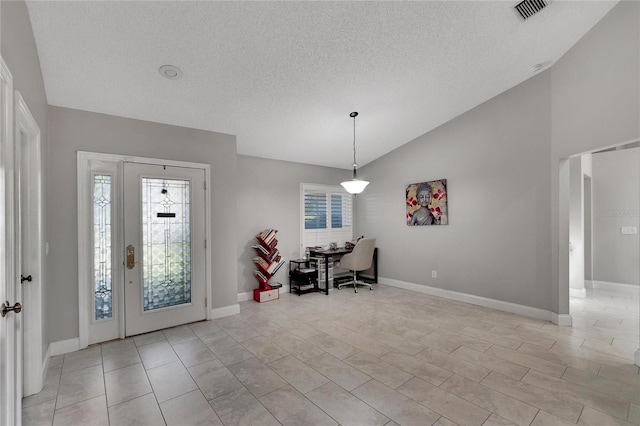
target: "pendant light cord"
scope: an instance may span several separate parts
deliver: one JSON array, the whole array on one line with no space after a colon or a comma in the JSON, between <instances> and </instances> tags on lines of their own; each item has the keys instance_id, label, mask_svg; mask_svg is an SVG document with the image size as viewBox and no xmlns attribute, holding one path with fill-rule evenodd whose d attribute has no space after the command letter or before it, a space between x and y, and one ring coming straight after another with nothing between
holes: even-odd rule
<instances>
[{"instance_id":1,"label":"pendant light cord","mask_svg":"<svg viewBox=\"0 0 640 426\"><path fill-rule=\"evenodd\" d=\"M357 166L356 157L356 118L358 114L358 112L353 112L349 115L353 118L353 134L354 132L353 141L353 178L355 181L356 177L356 170Z\"/></svg>"},{"instance_id":2,"label":"pendant light cord","mask_svg":"<svg viewBox=\"0 0 640 426\"><path fill-rule=\"evenodd\" d=\"M356 118L354 115L353 119L354 125L354 130L353 149L354 153L353 158L353 165L354 169L357 165L356 160L356 126L355 122Z\"/></svg>"}]
</instances>

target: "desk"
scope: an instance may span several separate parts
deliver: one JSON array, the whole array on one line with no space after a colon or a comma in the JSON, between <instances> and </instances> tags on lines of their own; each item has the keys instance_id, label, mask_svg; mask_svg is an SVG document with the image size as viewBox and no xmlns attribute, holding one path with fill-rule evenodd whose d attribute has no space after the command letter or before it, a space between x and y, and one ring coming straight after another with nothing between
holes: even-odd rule
<instances>
[{"instance_id":1,"label":"desk","mask_svg":"<svg viewBox=\"0 0 640 426\"><path fill-rule=\"evenodd\" d=\"M325 272L324 276L325 280L325 286L324 290L320 289L322 292L323 290L327 296L329 293L329 258L341 256L345 254L351 253L352 249L348 249L343 247L332 250L311 250L310 253L311 256L321 258L324 263ZM378 258L377 251L377 246L374 250L372 265L374 275L374 279L373 283L377 283L378 279Z\"/></svg>"}]
</instances>

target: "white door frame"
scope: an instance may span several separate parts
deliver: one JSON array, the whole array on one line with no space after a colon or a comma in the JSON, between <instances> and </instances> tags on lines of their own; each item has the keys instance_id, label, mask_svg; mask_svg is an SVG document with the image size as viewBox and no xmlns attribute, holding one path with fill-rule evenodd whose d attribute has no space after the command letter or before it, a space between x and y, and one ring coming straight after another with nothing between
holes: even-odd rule
<instances>
[{"instance_id":1,"label":"white door frame","mask_svg":"<svg viewBox=\"0 0 640 426\"><path fill-rule=\"evenodd\" d=\"M4 299L0 303L8 299L11 304L15 303L16 289L15 252L15 238L14 173L13 104L13 85L12 76L3 59L0 58L0 238L0 298ZM22 375L18 365L22 361L17 357L18 337L19 318L10 312L5 318L0 318L0 424L6 425L21 424L21 396L22 388L20 382Z\"/></svg>"},{"instance_id":2,"label":"white door frame","mask_svg":"<svg viewBox=\"0 0 640 426\"><path fill-rule=\"evenodd\" d=\"M123 192L122 171L122 165L125 161L129 162L201 169L205 172L206 189L205 194L205 239L211 242L211 196L209 191L211 174L210 165L206 164L135 156L78 151L77 155L78 197L78 247L79 335L79 349L86 348L89 344L90 325L92 320L92 306L91 295L93 290L91 232L90 213L91 199L91 162L110 163L117 166L118 174L114 195L116 206L113 217L114 227L112 231L114 252L117 253L113 262L114 269L112 273L114 290L118 292L118 312L113 313L118 322L119 338L125 338L124 319L124 240L122 222L124 215L122 197ZM209 243L205 255L205 296L207 301L211 301L211 257ZM211 310L207 306L206 313L206 319L212 319Z\"/></svg>"},{"instance_id":3,"label":"white door frame","mask_svg":"<svg viewBox=\"0 0 640 426\"><path fill-rule=\"evenodd\" d=\"M23 397L40 392L44 379L42 333L42 290L44 283L43 251L44 245L42 230L42 173L40 139L40 129L20 93L15 91L14 99L15 107L15 126L14 131L15 143L16 211L19 212L16 222L16 280L20 279L21 275L32 275L32 281L22 283L23 327L24 368ZM22 270L25 263L29 270ZM26 259L21 257L26 252ZM22 235L23 229L27 235Z\"/></svg>"}]
</instances>

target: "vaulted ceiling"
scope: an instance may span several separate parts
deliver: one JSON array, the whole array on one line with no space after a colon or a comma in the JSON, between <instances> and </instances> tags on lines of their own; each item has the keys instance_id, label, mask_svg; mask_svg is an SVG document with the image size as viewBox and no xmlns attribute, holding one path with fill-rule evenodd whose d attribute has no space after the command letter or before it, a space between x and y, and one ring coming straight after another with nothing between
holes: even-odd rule
<instances>
[{"instance_id":1,"label":"vaulted ceiling","mask_svg":"<svg viewBox=\"0 0 640 426\"><path fill-rule=\"evenodd\" d=\"M366 164L533 76L532 66L553 64L615 5L615 1L555 1L525 22L515 14L513 1L344 2L144 1L27 1L40 60L48 102L52 105L237 135L237 149L240 154L344 168L352 167L353 122L348 113L357 110L356 137L359 165ZM172 81L159 75L160 66L172 63L182 70L182 78Z\"/></svg>"}]
</instances>

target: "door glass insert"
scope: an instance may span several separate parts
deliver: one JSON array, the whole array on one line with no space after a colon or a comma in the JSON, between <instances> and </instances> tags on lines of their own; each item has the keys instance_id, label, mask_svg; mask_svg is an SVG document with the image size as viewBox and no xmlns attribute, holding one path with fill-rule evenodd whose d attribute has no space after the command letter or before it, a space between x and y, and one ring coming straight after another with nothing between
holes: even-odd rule
<instances>
[{"instance_id":1,"label":"door glass insert","mask_svg":"<svg viewBox=\"0 0 640 426\"><path fill-rule=\"evenodd\" d=\"M191 262L190 207L190 180L174 180L142 177L142 223L143 309L146 311L184 304L191 303Z\"/></svg>"},{"instance_id":2,"label":"door glass insert","mask_svg":"<svg viewBox=\"0 0 640 426\"><path fill-rule=\"evenodd\" d=\"M95 320L108 319L112 317L113 310L112 299L112 272L111 231L112 227L111 218L111 213L112 199L111 194L112 178L108 175L95 175L93 181L93 227L94 259L94 306Z\"/></svg>"}]
</instances>

